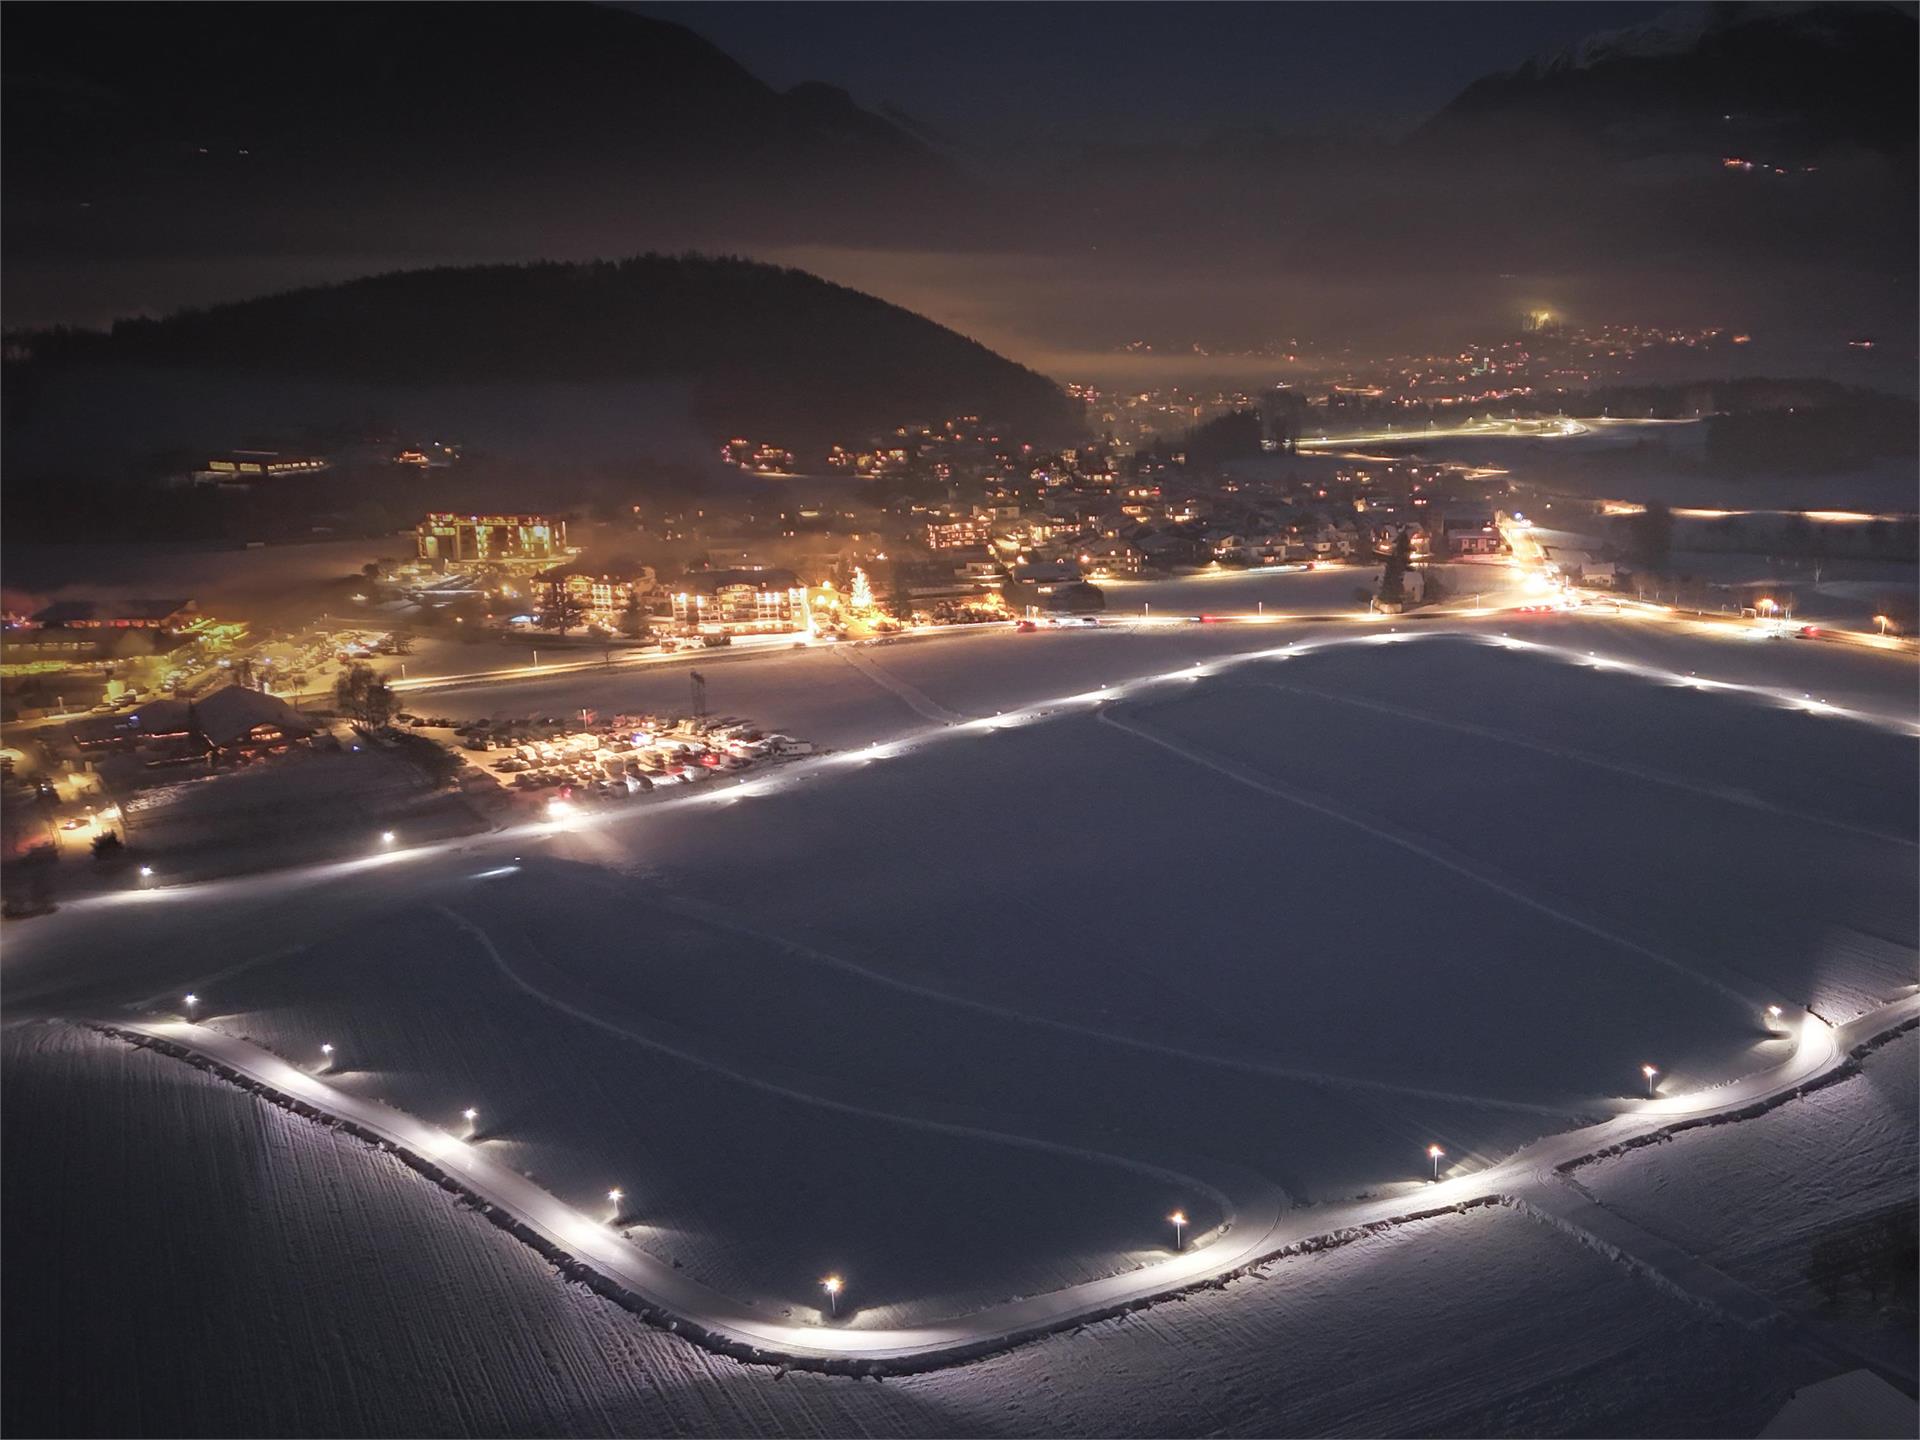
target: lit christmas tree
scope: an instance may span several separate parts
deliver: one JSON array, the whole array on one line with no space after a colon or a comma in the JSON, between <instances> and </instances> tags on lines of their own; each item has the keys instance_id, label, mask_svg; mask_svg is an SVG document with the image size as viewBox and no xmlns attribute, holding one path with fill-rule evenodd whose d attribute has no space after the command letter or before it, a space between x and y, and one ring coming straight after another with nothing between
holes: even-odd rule
<instances>
[{"instance_id":1,"label":"lit christmas tree","mask_svg":"<svg viewBox=\"0 0 1920 1440\"><path fill-rule=\"evenodd\" d=\"M850 603L852 609L857 612L871 610L875 603L873 592L869 581L864 569L856 568L853 579Z\"/></svg>"}]
</instances>

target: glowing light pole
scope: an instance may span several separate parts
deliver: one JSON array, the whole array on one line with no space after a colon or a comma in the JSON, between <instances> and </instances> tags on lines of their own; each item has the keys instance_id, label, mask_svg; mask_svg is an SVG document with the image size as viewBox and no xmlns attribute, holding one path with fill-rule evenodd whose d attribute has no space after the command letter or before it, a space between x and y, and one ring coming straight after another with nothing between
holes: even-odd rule
<instances>
[{"instance_id":1,"label":"glowing light pole","mask_svg":"<svg viewBox=\"0 0 1920 1440\"><path fill-rule=\"evenodd\" d=\"M607 1224L617 1224L622 1214L622 1203L624 1199L624 1191L618 1187L613 1187L608 1193L607 1198L611 1208Z\"/></svg>"},{"instance_id":2,"label":"glowing light pole","mask_svg":"<svg viewBox=\"0 0 1920 1440\"><path fill-rule=\"evenodd\" d=\"M1783 1022L1784 1011L1777 1003L1767 1006L1766 1012L1769 1028L1777 1030L1785 1028Z\"/></svg>"},{"instance_id":3,"label":"glowing light pole","mask_svg":"<svg viewBox=\"0 0 1920 1440\"><path fill-rule=\"evenodd\" d=\"M467 1139L473 1139L477 1133L477 1121L479 1113L477 1108L469 1107L464 1110L462 1114L467 1126Z\"/></svg>"},{"instance_id":4,"label":"glowing light pole","mask_svg":"<svg viewBox=\"0 0 1920 1440\"><path fill-rule=\"evenodd\" d=\"M320 1048L322 1056L321 1068L323 1072L331 1070L333 1063L333 1056L336 1048L330 1043L323 1043Z\"/></svg>"},{"instance_id":5,"label":"glowing light pole","mask_svg":"<svg viewBox=\"0 0 1920 1440\"><path fill-rule=\"evenodd\" d=\"M830 1315L837 1317L837 1299L843 1288L844 1283L840 1275L834 1274L823 1278L820 1282L821 1287L829 1299Z\"/></svg>"},{"instance_id":6,"label":"glowing light pole","mask_svg":"<svg viewBox=\"0 0 1920 1440\"><path fill-rule=\"evenodd\" d=\"M1641 1068L1646 1081L1648 1098L1653 1098L1655 1093L1655 1079L1659 1072L1656 1067L1650 1064L1644 1064Z\"/></svg>"},{"instance_id":7,"label":"glowing light pole","mask_svg":"<svg viewBox=\"0 0 1920 1440\"><path fill-rule=\"evenodd\" d=\"M395 832L391 830L382 831L380 838L382 844L389 846L393 844L395 840Z\"/></svg>"},{"instance_id":8,"label":"glowing light pole","mask_svg":"<svg viewBox=\"0 0 1920 1440\"><path fill-rule=\"evenodd\" d=\"M1176 1210L1169 1215L1168 1219L1174 1228L1175 1244L1174 1248L1178 1251L1184 1249L1184 1229L1189 1221L1183 1210Z\"/></svg>"},{"instance_id":9,"label":"glowing light pole","mask_svg":"<svg viewBox=\"0 0 1920 1440\"><path fill-rule=\"evenodd\" d=\"M198 1000L197 994L189 993L183 997L183 1003L186 1009L186 1017L191 1022L195 1017Z\"/></svg>"},{"instance_id":10,"label":"glowing light pole","mask_svg":"<svg viewBox=\"0 0 1920 1440\"><path fill-rule=\"evenodd\" d=\"M1437 1183L1438 1177L1438 1163L1445 1153L1443 1149L1437 1145L1430 1145L1427 1152L1432 1165L1432 1180Z\"/></svg>"},{"instance_id":11,"label":"glowing light pole","mask_svg":"<svg viewBox=\"0 0 1920 1440\"><path fill-rule=\"evenodd\" d=\"M1884 614L1876 614L1873 618L1879 629L1879 633L1884 637L1888 632L1890 621L1890 617Z\"/></svg>"}]
</instances>

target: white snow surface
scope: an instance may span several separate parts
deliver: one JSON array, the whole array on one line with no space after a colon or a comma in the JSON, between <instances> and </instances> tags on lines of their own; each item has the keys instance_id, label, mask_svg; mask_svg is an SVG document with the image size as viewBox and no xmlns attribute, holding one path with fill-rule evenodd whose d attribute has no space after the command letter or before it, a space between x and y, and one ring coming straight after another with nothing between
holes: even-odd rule
<instances>
[{"instance_id":1,"label":"white snow surface","mask_svg":"<svg viewBox=\"0 0 1920 1440\"><path fill-rule=\"evenodd\" d=\"M1736 643L1673 626L1516 616L1507 634L1430 638L1416 624L1283 623L968 636L712 665L718 707L846 748L785 770L584 819L326 867L85 901L7 936L8 1014L133 1020L200 994L199 1020L310 1067L334 1043L333 1090L457 1132L463 1106L481 1108L480 1151L586 1213L617 1183L637 1254L782 1324L812 1324L829 1270L849 1276L847 1332L928 1325L1072 1286L1120 1286L1168 1258L1165 1214L1186 1210L1194 1256L1364 1190L1403 1210L1438 1142L1455 1182L1582 1121L1737 1099L1792 1052L1760 1023L1767 1002L1846 1021L1915 982L1912 666L1835 646ZM690 1433L1665 1430L1748 1433L1808 1371L1802 1350L1741 1333L1520 1213L1471 1211L1273 1267L1333 1275L1325 1291L1244 1284L907 1386L932 1409L841 1408L833 1389L794 1375L763 1410L768 1376L701 1356L591 1297L533 1308L565 1361L429 1421L363 1383L267 1430L452 1433L657 1427ZM371 1327L421 1325L423 1375L478 1341L441 1310L512 1314L545 1265L487 1222L459 1215L464 1260L420 1230L450 1202L389 1161L168 1061L50 1027L7 1032L8 1111L63 1116L36 1143L64 1154L83 1125L67 1095L118 1093L106 1113L146 1139L113 1155L163 1173L168 1194L200 1193L189 1133L251 1180L224 1187L310 1235L289 1251L237 1235L253 1266L327 1275L331 1366L362 1319L334 1271L396 1279ZM436 711L653 708L686 680L672 671L449 690ZM1253 1381L1235 1358L1324 1328L1361 1352L1403 1323L1415 1332L1331 1388ZM1664 1419L1596 1379L1635 1306L1672 1342L1638 1362L1676 1397ZM669 1413L602 1374L608 1336L728 1396ZM149 1387L94 1397L107 1429L218 1429ZM1500 1319L1479 1276L1581 1299L1573 1330ZM1581 1181L1812 1109L1820 1097L1581 1169ZM261 1190L261 1124L328 1179ZM1879 1180L1912 1168L1912 1106L1869 1137ZM1622 1206L1641 1233L1699 1255L1706 1241ZM262 1332L241 1348L264 1376L296 1354ZM1181 1376L1201 1336L1217 1387L1198 1399ZM1643 1060L1660 1064L1663 1100L1635 1102ZM1421 1345L1459 1366L1458 1386L1410 1356ZM1529 1360L1502 1377L1494 1343L1523 1343ZM1441 1324L1420 1312L1441 1291L1464 1308Z\"/></svg>"}]
</instances>

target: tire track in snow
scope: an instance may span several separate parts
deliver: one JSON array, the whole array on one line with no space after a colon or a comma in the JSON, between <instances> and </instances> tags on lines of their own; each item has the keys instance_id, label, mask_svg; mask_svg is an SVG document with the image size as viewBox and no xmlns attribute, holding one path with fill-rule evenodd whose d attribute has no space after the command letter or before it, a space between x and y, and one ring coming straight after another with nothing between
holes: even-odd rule
<instances>
[{"instance_id":1,"label":"tire track in snow","mask_svg":"<svg viewBox=\"0 0 1920 1440\"><path fill-rule=\"evenodd\" d=\"M1881 842L1916 848L1917 840L1773 802L1745 792L1696 784L1676 775L1574 748L1552 745L1490 727L1438 717L1393 704L1306 687L1263 681L1260 688L1359 708L1517 747L1750 809L1783 816Z\"/></svg>"},{"instance_id":2,"label":"tire track in snow","mask_svg":"<svg viewBox=\"0 0 1920 1440\"><path fill-rule=\"evenodd\" d=\"M936 1003L969 1010L1012 1023L1217 1068L1333 1089L1346 1089L1540 1115L1560 1120L1581 1119L1580 1109L1421 1088L1390 1082L1276 1065L1257 1060L1209 1053L1000 1006L893 976L748 924L705 903L684 897L653 893L641 902L691 920L750 938L804 960Z\"/></svg>"},{"instance_id":3,"label":"tire track in snow","mask_svg":"<svg viewBox=\"0 0 1920 1440\"><path fill-rule=\"evenodd\" d=\"M837 648L836 653L856 672L894 695L916 713L929 720L948 725L964 723L972 718L941 705L916 687L886 672L878 663L846 646Z\"/></svg>"},{"instance_id":4,"label":"tire track in snow","mask_svg":"<svg viewBox=\"0 0 1920 1440\"><path fill-rule=\"evenodd\" d=\"M651 1037L580 1008L542 989L516 971L481 925L444 905L433 908L477 941L504 979L540 1004L611 1035L759 1091L810 1106L904 1126L1037 1151L1127 1170L1205 1194L1220 1211L1220 1229L1227 1229L1238 1217L1238 1208L1222 1190L1194 1176L1139 1159L1035 1137L858 1104L792 1088ZM1276 1187L1272 1187L1282 1202L1288 1197Z\"/></svg>"},{"instance_id":5,"label":"tire track in snow","mask_svg":"<svg viewBox=\"0 0 1920 1440\"><path fill-rule=\"evenodd\" d=\"M1230 762L1121 719L1110 709L1102 711L1099 721L1255 791L1314 812L1407 851L1507 899L1659 965L1724 995L1750 1014L1764 1007L1765 1003L1708 973L1531 895L1464 858L1449 853L1435 844L1401 832L1382 822L1362 818L1328 801L1305 794ZM1733 970L1733 974L1760 993L1756 980Z\"/></svg>"}]
</instances>

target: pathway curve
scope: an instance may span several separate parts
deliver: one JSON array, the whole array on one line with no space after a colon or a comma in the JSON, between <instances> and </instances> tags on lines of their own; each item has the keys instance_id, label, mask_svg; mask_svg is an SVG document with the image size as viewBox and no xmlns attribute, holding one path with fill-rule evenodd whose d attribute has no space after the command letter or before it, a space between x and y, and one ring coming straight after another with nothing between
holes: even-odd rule
<instances>
[{"instance_id":1,"label":"pathway curve","mask_svg":"<svg viewBox=\"0 0 1920 1440\"><path fill-rule=\"evenodd\" d=\"M1361 1236L1384 1227L1487 1203L1521 1202L1585 1160L1647 1142L1665 1131L1745 1118L1828 1080L1855 1062L1851 1048L1920 1024L1920 995L1908 995L1838 1030L1806 1012L1798 1016L1795 1050L1778 1068L1714 1089L1648 1101L1606 1122L1544 1138L1488 1169L1406 1189L1395 1196L1271 1214L1262 1224L1243 1224L1205 1245L1133 1271L914 1328L863 1329L856 1313L839 1322L797 1323L712 1291L644 1251L478 1148L431 1124L350 1093L248 1042L186 1021L121 1022L100 1028L153 1041L404 1152L423 1171L501 1213L520 1238L572 1263L576 1273L654 1321L724 1353L747 1359L855 1373L902 1373L939 1368L1238 1275L1264 1260ZM1660 1258L1641 1256L1642 1265L1657 1272ZM1687 1276L1665 1275L1667 1282L1684 1289Z\"/></svg>"}]
</instances>

